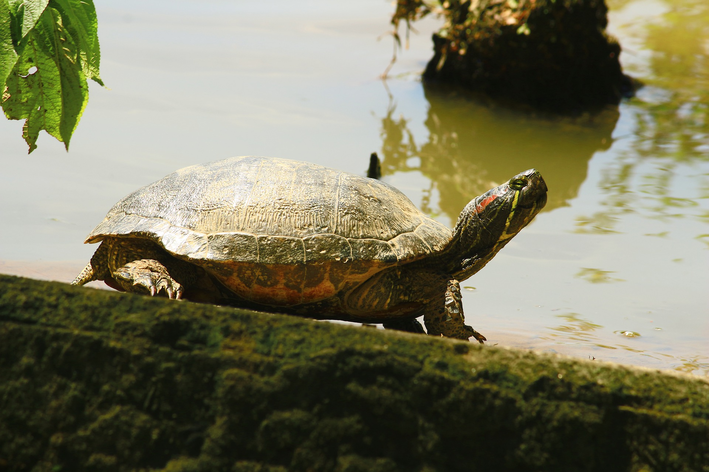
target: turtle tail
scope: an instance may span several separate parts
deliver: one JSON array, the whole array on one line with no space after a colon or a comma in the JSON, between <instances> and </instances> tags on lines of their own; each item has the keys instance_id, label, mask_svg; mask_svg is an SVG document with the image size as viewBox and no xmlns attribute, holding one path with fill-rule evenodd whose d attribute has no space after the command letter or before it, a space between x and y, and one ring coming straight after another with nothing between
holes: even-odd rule
<instances>
[{"instance_id":1,"label":"turtle tail","mask_svg":"<svg viewBox=\"0 0 709 472\"><path fill-rule=\"evenodd\" d=\"M90 261L81 272L71 283L71 285L76 285L81 286L87 283L98 279L95 274L94 267Z\"/></svg>"},{"instance_id":2,"label":"turtle tail","mask_svg":"<svg viewBox=\"0 0 709 472\"><path fill-rule=\"evenodd\" d=\"M108 265L106 260L110 244L106 244L106 241L103 241L98 248L88 263L81 272L70 284L80 286L95 280L104 280L108 275Z\"/></svg>"}]
</instances>

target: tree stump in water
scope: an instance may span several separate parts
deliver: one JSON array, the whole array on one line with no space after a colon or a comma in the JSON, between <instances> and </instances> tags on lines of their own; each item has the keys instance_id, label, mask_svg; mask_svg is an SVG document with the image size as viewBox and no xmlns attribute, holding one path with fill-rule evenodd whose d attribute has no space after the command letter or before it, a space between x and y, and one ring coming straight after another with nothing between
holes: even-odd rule
<instances>
[{"instance_id":1,"label":"tree stump in water","mask_svg":"<svg viewBox=\"0 0 709 472\"><path fill-rule=\"evenodd\" d=\"M455 84L505 103L545 111L568 113L579 113L599 109L609 104L618 104L621 98L632 94L632 80L623 74L619 60L621 49L616 40L605 33L607 22L607 6L603 0L474 0L465 2L449 1L443 3L443 15L446 20L445 26L433 36L435 54L426 67L423 78L430 83ZM422 17L421 0L414 0L403 4L416 3L417 7L399 7L392 21L397 24L397 16L408 21Z\"/></svg>"}]
</instances>

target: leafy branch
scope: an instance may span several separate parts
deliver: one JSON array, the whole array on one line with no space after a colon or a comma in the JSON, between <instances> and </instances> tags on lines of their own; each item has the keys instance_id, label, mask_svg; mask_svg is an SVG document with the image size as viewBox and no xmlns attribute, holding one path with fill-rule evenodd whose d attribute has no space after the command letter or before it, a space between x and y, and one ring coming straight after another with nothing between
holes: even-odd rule
<instances>
[{"instance_id":1,"label":"leafy branch","mask_svg":"<svg viewBox=\"0 0 709 472\"><path fill-rule=\"evenodd\" d=\"M68 151L70 140L88 101L88 78L103 86L99 73L100 53L97 31L97 19L93 0L0 0L0 83L2 87L2 107L7 119L24 120L23 137L28 144L30 153L37 147L36 142L40 131L44 130L64 144Z\"/></svg>"},{"instance_id":2,"label":"leafy branch","mask_svg":"<svg viewBox=\"0 0 709 472\"><path fill-rule=\"evenodd\" d=\"M402 20L406 23L406 47L408 50L409 34L412 29L411 23L420 20L430 13L434 11L440 14L440 8L425 2L424 0L397 0L396 5L396 10L392 16L391 23L394 29L388 33L394 38L394 47L393 56L388 66L381 76L383 78L387 77L391 69L397 60L397 52L402 46L402 42L399 33L399 25Z\"/></svg>"}]
</instances>

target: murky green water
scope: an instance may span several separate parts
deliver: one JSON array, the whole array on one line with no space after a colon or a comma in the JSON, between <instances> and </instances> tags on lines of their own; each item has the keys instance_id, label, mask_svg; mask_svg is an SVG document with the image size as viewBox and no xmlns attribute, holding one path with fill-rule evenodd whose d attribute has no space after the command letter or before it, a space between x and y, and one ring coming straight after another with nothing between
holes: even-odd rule
<instances>
[{"instance_id":1,"label":"murky green water","mask_svg":"<svg viewBox=\"0 0 709 472\"><path fill-rule=\"evenodd\" d=\"M118 198L182 166L243 154L268 155L306 160L362 174L373 150L383 158L384 179L400 188L428 213L451 225L464 205L473 197L528 167L540 168L550 188L548 207L479 274L462 284L468 322L494 343L709 375L709 4L701 0L663 1L611 1L610 29L624 47L624 71L645 82L637 97L603 113L571 121L537 118L477 103L456 94L424 87L415 77L431 54L430 32L438 26L433 19L420 24L386 84L377 79L390 60L391 38L376 39L388 30L389 2L374 0L344 4L340 2L227 2L168 2L106 1L97 3L102 47L102 76L111 90L92 87L90 102L67 155L52 139L40 138L38 151L26 157L19 123L1 122L0 222L0 271L70 281L95 249L80 242Z\"/></svg>"}]
</instances>

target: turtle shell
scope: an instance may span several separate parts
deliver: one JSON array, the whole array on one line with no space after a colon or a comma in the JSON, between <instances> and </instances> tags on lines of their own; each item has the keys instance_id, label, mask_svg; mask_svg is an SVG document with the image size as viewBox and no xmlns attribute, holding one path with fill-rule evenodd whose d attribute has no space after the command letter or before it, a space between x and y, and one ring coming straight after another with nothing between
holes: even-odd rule
<instances>
[{"instance_id":1,"label":"turtle shell","mask_svg":"<svg viewBox=\"0 0 709 472\"><path fill-rule=\"evenodd\" d=\"M239 296L258 303L287 306L324 300L361 283L383 269L409 263L441 250L451 237L451 230L421 213L404 194L383 182L308 163L282 159L246 156L183 168L133 193L117 203L87 238L86 243L96 243L108 237L150 239L178 258L203 267Z\"/></svg>"}]
</instances>

